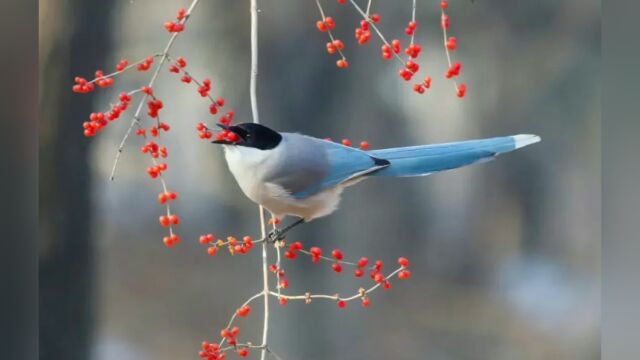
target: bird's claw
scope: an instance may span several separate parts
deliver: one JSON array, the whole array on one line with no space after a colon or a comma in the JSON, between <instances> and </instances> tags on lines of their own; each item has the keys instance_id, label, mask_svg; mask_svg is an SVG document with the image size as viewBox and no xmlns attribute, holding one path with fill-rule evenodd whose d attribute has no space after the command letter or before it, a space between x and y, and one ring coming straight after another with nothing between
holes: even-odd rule
<instances>
[{"instance_id":1,"label":"bird's claw","mask_svg":"<svg viewBox=\"0 0 640 360\"><path fill-rule=\"evenodd\" d=\"M278 229L274 229L270 231L267 236L268 242L273 243L284 239L285 237L285 233Z\"/></svg>"}]
</instances>

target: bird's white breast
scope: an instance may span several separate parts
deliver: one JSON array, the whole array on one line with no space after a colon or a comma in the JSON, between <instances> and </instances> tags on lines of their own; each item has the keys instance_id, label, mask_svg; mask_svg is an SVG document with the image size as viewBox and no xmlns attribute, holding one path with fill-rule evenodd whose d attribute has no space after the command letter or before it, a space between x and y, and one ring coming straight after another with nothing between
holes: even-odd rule
<instances>
[{"instance_id":1,"label":"bird's white breast","mask_svg":"<svg viewBox=\"0 0 640 360\"><path fill-rule=\"evenodd\" d=\"M262 205L278 217L289 215L301 217L307 220L327 215L336 209L340 200L340 195L343 187L339 186L321 192L304 199L296 199L280 186L274 183L265 180L269 175L266 171L277 167L283 159L286 149L280 146L270 150L262 150L240 146L228 146L224 145L225 157L231 172L246 196L258 204Z\"/></svg>"}]
</instances>

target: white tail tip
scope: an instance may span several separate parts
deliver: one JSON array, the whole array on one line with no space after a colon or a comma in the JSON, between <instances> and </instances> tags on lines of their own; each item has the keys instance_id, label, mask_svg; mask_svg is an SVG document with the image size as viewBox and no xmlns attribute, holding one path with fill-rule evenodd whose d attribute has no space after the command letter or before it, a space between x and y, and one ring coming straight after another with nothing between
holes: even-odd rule
<instances>
[{"instance_id":1,"label":"white tail tip","mask_svg":"<svg viewBox=\"0 0 640 360\"><path fill-rule=\"evenodd\" d=\"M512 136L513 139L515 144L514 148L516 149L521 148L538 142L542 139L539 136L530 134L519 134L521 135L516 135Z\"/></svg>"}]
</instances>

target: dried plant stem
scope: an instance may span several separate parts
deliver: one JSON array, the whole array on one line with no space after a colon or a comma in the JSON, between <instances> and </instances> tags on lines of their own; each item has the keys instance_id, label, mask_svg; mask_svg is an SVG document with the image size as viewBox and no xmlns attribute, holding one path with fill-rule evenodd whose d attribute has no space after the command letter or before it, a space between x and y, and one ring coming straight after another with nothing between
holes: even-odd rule
<instances>
[{"instance_id":1,"label":"dried plant stem","mask_svg":"<svg viewBox=\"0 0 640 360\"><path fill-rule=\"evenodd\" d=\"M250 0L251 28L251 58L250 81L250 99L253 121L255 123L259 123L259 113L257 101L258 54L258 11L257 0ZM267 349L268 334L269 324L269 295L270 291L269 284L267 241L262 243L262 261L263 283L264 312L262 341L261 360L266 359ZM264 208L259 205L259 213L262 239L266 239L266 225Z\"/></svg>"}]
</instances>

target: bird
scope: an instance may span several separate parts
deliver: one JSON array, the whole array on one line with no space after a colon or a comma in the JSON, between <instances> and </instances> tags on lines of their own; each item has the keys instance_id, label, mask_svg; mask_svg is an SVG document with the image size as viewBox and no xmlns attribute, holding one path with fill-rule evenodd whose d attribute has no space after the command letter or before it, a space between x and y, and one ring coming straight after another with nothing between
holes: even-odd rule
<instances>
[{"instance_id":1,"label":"bird","mask_svg":"<svg viewBox=\"0 0 640 360\"><path fill-rule=\"evenodd\" d=\"M344 189L372 177L407 177L428 175L494 159L497 155L509 152L538 142L542 139L536 135L524 134L475 140L436 144L390 148L366 151L334 142L297 133L279 132L259 123L243 123L235 125L216 124L223 129L213 143L222 145L228 167L244 194L251 200L267 209L276 219L282 219L286 216L298 217L296 221L280 229L273 229L268 235L268 241L282 240L287 232L296 226L330 214L337 210Z\"/></svg>"}]
</instances>

